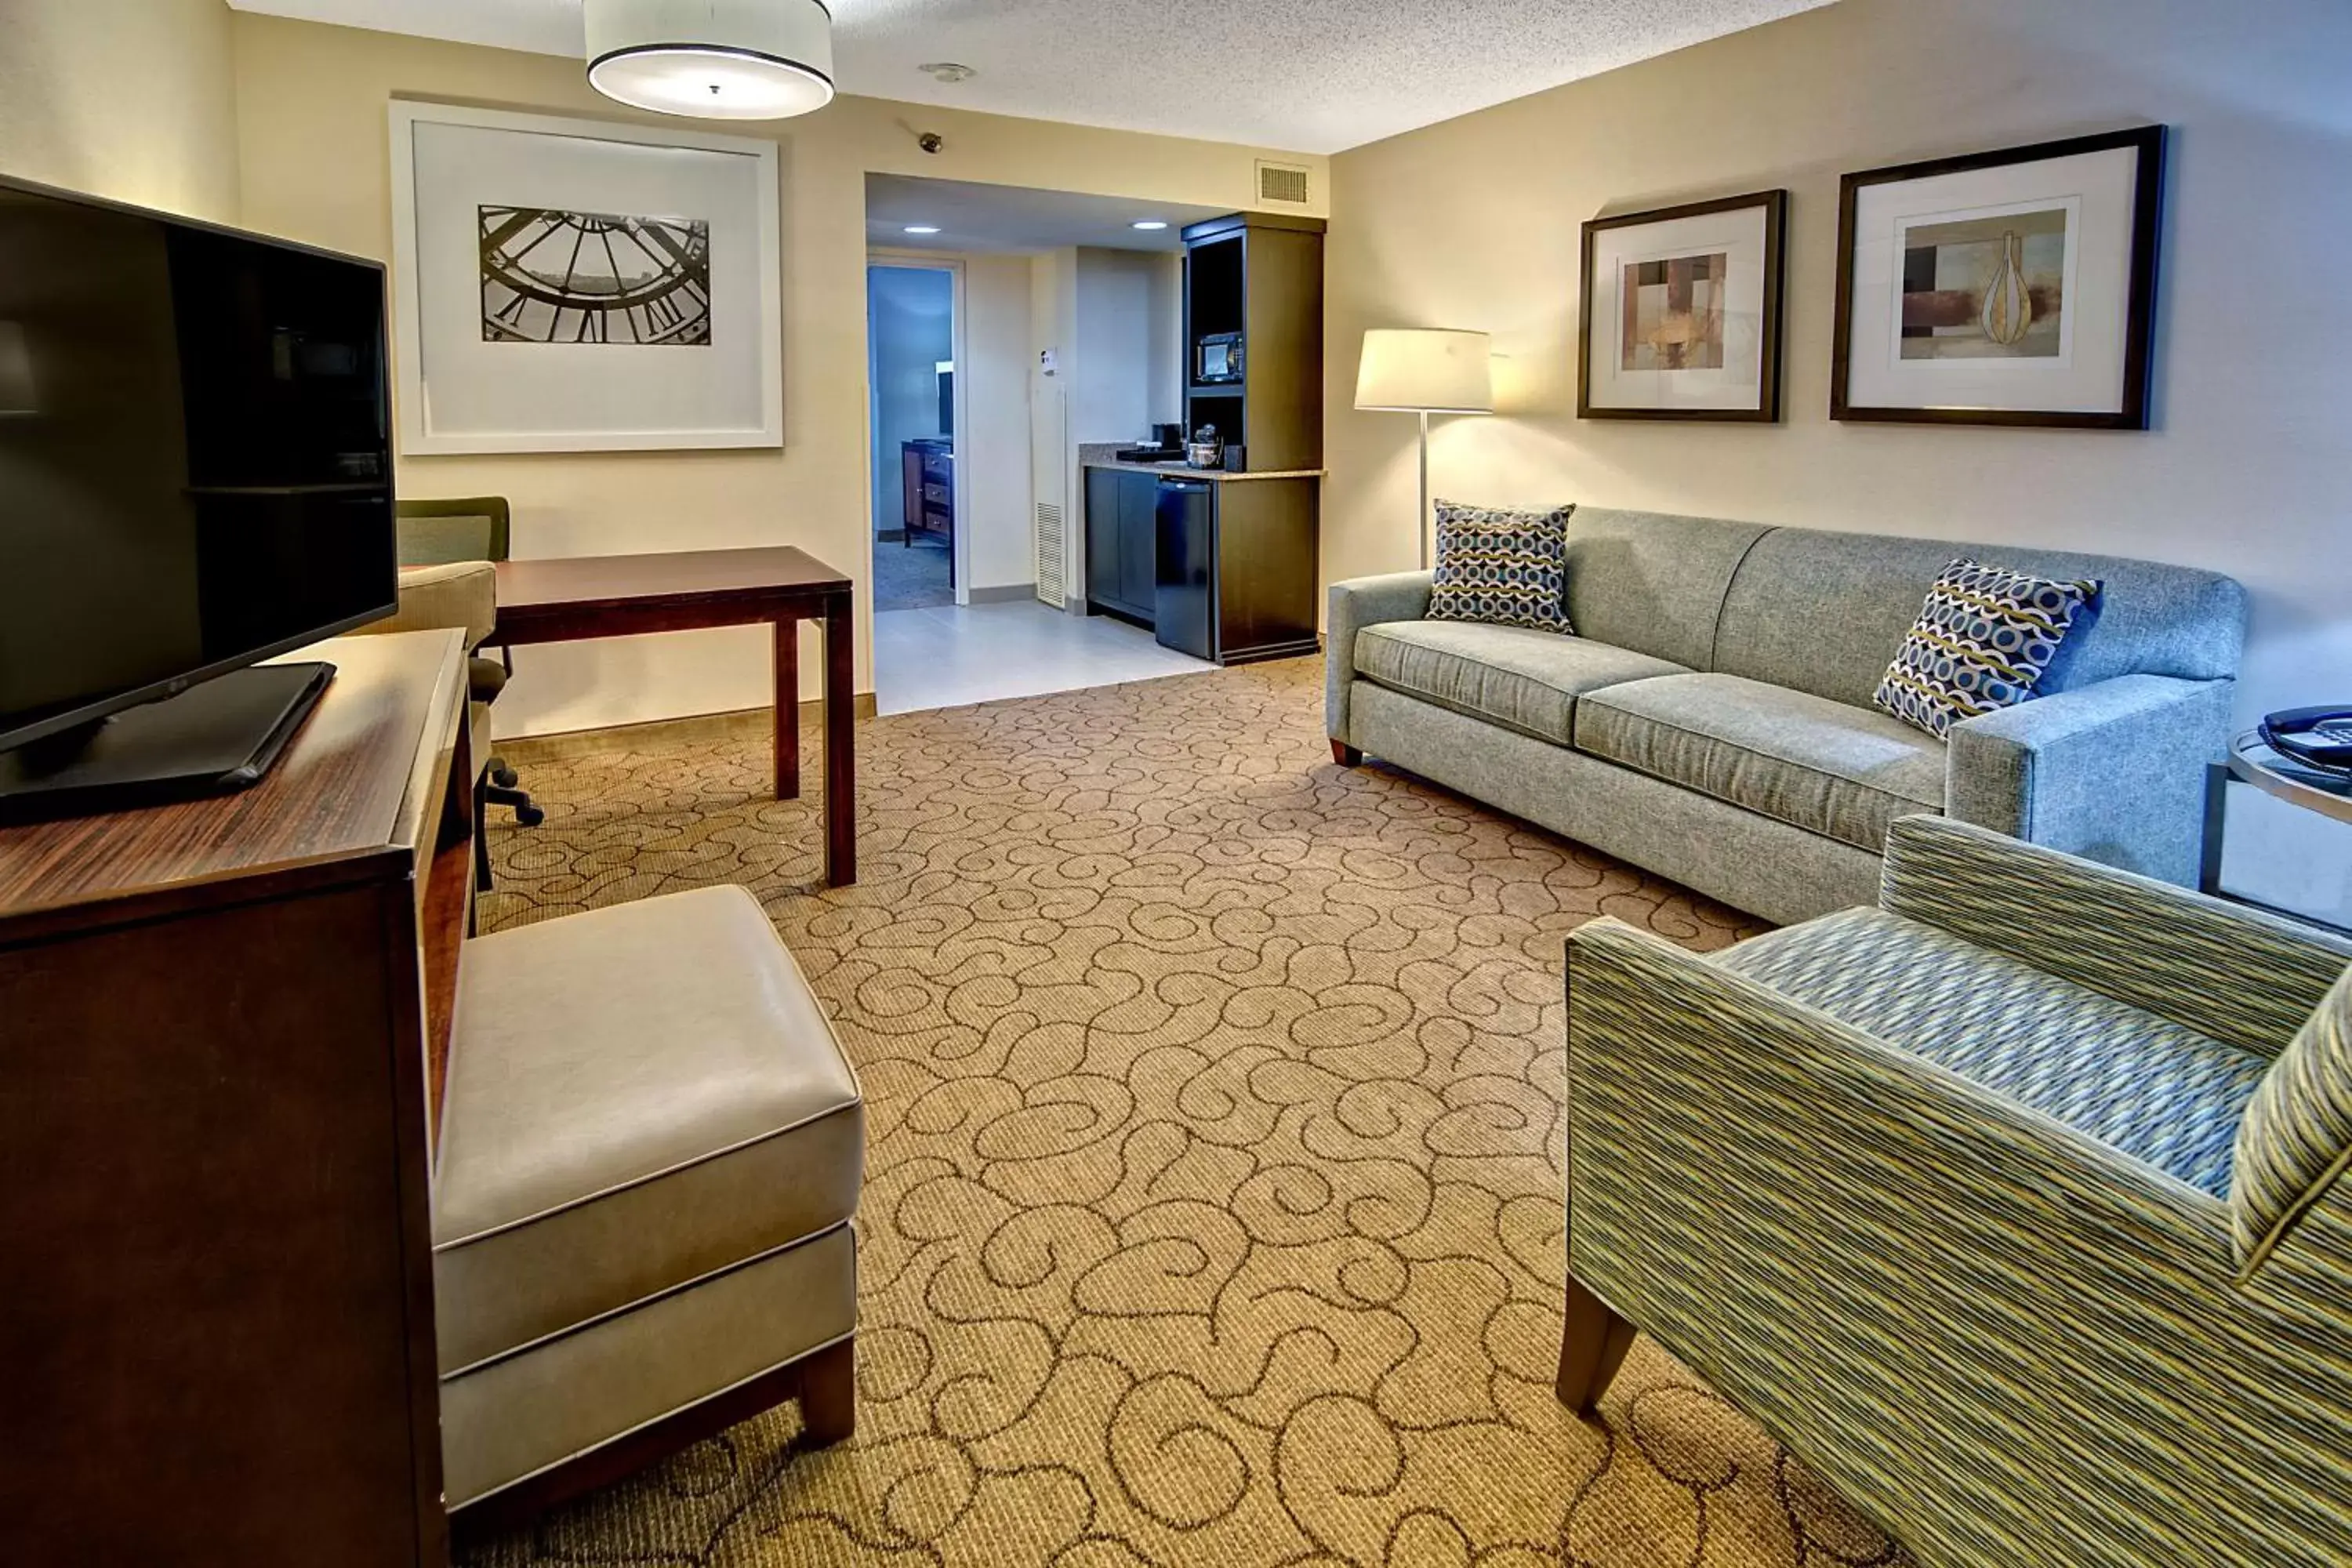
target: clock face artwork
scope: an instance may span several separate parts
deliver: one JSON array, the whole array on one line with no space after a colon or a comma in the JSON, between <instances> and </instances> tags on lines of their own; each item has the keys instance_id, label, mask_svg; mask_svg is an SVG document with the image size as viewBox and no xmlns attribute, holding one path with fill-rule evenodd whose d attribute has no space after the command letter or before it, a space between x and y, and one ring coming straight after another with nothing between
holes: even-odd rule
<instances>
[{"instance_id":1,"label":"clock face artwork","mask_svg":"<svg viewBox=\"0 0 2352 1568\"><path fill-rule=\"evenodd\" d=\"M631 216L524 207L478 206L483 341L508 343L710 346L709 224L697 219Z\"/></svg>"}]
</instances>

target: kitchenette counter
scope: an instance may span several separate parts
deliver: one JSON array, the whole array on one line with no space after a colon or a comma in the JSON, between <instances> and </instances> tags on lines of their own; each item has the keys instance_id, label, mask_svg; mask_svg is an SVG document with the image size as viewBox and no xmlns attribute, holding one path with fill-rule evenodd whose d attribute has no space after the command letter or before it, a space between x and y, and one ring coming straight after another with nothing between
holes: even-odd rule
<instances>
[{"instance_id":1,"label":"kitchenette counter","mask_svg":"<svg viewBox=\"0 0 2352 1568\"><path fill-rule=\"evenodd\" d=\"M1323 478L1325 469L1309 469L1269 471L1230 471L1219 468L1198 469L1181 462L1149 463L1121 461L1116 458L1121 443L1081 444L1079 450L1081 467L1151 474L1164 478L1204 480L1221 483Z\"/></svg>"}]
</instances>

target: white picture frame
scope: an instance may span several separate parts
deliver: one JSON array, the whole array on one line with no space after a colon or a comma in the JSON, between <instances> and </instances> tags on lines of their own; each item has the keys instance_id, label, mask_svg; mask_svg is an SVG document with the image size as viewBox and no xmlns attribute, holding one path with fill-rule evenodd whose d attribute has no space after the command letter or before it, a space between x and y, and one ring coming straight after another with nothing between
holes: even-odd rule
<instances>
[{"instance_id":1,"label":"white picture frame","mask_svg":"<svg viewBox=\"0 0 2352 1568\"><path fill-rule=\"evenodd\" d=\"M778 148L770 141L403 100L390 105L397 425L403 455L781 447L783 443L782 246ZM590 257L556 282L553 270L585 251ZM528 300L499 280L521 278Z\"/></svg>"}]
</instances>

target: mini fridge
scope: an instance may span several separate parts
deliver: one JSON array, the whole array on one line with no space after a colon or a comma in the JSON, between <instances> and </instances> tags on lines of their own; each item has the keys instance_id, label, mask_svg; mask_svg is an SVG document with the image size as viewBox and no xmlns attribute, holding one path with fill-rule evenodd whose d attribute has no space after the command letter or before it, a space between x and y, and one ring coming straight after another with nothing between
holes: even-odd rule
<instances>
[{"instance_id":1,"label":"mini fridge","mask_svg":"<svg viewBox=\"0 0 2352 1568\"><path fill-rule=\"evenodd\" d=\"M1213 481L1167 478L1160 481L1156 512L1155 629L1160 644L1204 660L1218 661L1217 520Z\"/></svg>"}]
</instances>

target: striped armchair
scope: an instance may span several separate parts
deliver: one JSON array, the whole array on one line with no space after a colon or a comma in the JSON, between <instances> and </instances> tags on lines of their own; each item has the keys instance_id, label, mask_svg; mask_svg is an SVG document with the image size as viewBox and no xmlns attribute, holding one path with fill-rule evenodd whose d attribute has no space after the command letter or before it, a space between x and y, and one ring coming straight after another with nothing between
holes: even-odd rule
<instances>
[{"instance_id":1,"label":"striped armchair","mask_svg":"<svg viewBox=\"0 0 2352 1568\"><path fill-rule=\"evenodd\" d=\"M1586 925L1569 942L1570 1274L1560 1397L1590 1415L1639 1325L1765 1426L1931 1565L2344 1564L2352 1550L2352 942L1947 819L1902 819L1889 837L1881 907L1832 915L1702 959L1612 921Z\"/></svg>"}]
</instances>

